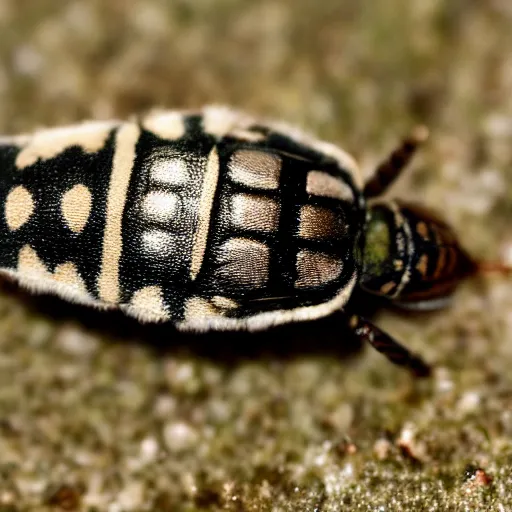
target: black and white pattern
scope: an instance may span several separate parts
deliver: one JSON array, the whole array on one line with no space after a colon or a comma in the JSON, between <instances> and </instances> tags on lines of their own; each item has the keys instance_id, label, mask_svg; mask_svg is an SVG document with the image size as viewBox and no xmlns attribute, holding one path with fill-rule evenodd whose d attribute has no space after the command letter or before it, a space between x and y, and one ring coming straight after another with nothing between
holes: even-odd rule
<instances>
[{"instance_id":1,"label":"black and white pattern","mask_svg":"<svg viewBox=\"0 0 512 512\"><path fill-rule=\"evenodd\" d=\"M281 125L263 123L241 113L212 106L200 112L154 112L139 121L86 124L0 140L0 204L4 210L0 220L0 269L38 291L55 293L72 300L107 307L119 307L143 321L172 321L179 327L199 330L233 328L259 329L274 324L321 317L346 304L358 277L354 249L365 220L365 206L357 169L351 158L339 149Z\"/></svg>"}]
</instances>

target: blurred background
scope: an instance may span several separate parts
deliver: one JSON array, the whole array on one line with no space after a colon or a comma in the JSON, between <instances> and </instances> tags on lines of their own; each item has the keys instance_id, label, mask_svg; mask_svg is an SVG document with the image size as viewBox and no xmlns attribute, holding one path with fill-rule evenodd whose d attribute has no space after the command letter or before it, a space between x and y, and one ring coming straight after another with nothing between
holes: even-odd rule
<instances>
[{"instance_id":1,"label":"blurred background","mask_svg":"<svg viewBox=\"0 0 512 512\"><path fill-rule=\"evenodd\" d=\"M126 511L279 510L512 510L512 290L510 277L489 274L465 284L450 309L426 317L380 311L377 323L436 365L434 378L421 384L366 347L345 346L334 317L307 327L280 329L281 349L268 342L269 335L185 337L167 328L142 328L119 315L106 315L31 296L5 283L0 296L0 510L11 511L56 509ZM222 103L297 125L345 148L359 160L365 177L414 124L425 123L432 136L392 193L433 206L455 227L466 247L479 258L512 262L512 4L506 0L385 0L378 2L367 0L167 0L0 0L0 129L7 134L84 120L128 117L155 107L180 108Z\"/></svg>"}]
</instances>

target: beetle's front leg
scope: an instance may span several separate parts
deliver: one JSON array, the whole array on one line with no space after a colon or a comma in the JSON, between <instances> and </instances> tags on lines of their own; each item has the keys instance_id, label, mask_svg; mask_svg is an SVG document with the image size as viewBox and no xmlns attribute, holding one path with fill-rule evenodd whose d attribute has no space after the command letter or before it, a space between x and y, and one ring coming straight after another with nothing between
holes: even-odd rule
<instances>
[{"instance_id":1,"label":"beetle's front leg","mask_svg":"<svg viewBox=\"0 0 512 512\"><path fill-rule=\"evenodd\" d=\"M416 377L428 377L431 373L431 367L418 356L414 354L368 320L358 315L347 313L348 324L353 333L360 341L369 343L378 351L387 357L392 362L397 365L407 367Z\"/></svg>"},{"instance_id":2,"label":"beetle's front leg","mask_svg":"<svg viewBox=\"0 0 512 512\"><path fill-rule=\"evenodd\" d=\"M406 137L401 143L377 168L373 175L364 187L364 196L367 198L373 198L382 195L399 176L410 161L420 146L428 138L428 129L424 126L419 125L408 137Z\"/></svg>"}]
</instances>

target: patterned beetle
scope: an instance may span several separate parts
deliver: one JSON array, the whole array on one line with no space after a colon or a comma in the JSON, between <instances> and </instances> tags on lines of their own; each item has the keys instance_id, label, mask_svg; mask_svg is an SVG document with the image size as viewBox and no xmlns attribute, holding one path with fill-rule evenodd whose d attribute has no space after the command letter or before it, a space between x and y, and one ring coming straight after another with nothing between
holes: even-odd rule
<instances>
[{"instance_id":1,"label":"patterned beetle","mask_svg":"<svg viewBox=\"0 0 512 512\"><path fill-rule=\"evenodd\" d=\"M126 122L88 122L72 127L42 130L33 134L0 139L0 202L3 212L0 223L0 270L34 291L56 294L68 300L106 308L118 308L142 321L171 321L180 329L200 331L231 329L259 330L283 323L316 319L338 310L356 336L367 341L395 363L408 367L418 375L428 374L429 366L348 306L348 301L355 290L379 296L406 307L427 308L443 305L460 280L478 267L459 245L451 229L425 209L398 201L366 201L381 195L401 172L425 135L422 131L407 139L378 168L372 180L363 185L355 161L342 150L280 123L263 123L243 113L220 107L207 107L197 112L155 111L142 118Z\"/></svg>"}]
</instances>

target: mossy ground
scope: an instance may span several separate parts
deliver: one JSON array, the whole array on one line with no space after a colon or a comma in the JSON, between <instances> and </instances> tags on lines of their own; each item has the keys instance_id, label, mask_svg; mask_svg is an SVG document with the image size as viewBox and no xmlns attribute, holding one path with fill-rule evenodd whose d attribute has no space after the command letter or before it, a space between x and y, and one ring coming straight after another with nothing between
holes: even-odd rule
<instances>
[{"instance_id":1,"label":"mossy ground","mask_svg":"<svg viewBox=\"0 0 512 512\"><path fill-rule=\"evenodd\" d=\"M0 298L0 511L48 510L58 508L117 512L134 510L177 511L485 510L512 511L512 281L497 274L465 283L450 310L421 317L382 311L378 323L437 366L434 378L418 383L367 347L344 347L334 318L313 325L279 330L282 348L276 349L266 335L179 336L166 327L144 328L118 315L92 312L54 300L35 298L6 284ZM219 102L291 122L345 147L357 157L367 174L413 124L426 123L432 138L392 193L436 207L456 229L467 248L480 258L512 260L512 9L509 1L375 0L301 0L101 1L1 0L0 5L0 129L7 134L91 118L124 117L157 106L179 108Z\"/></svg>"}]
</instances>

